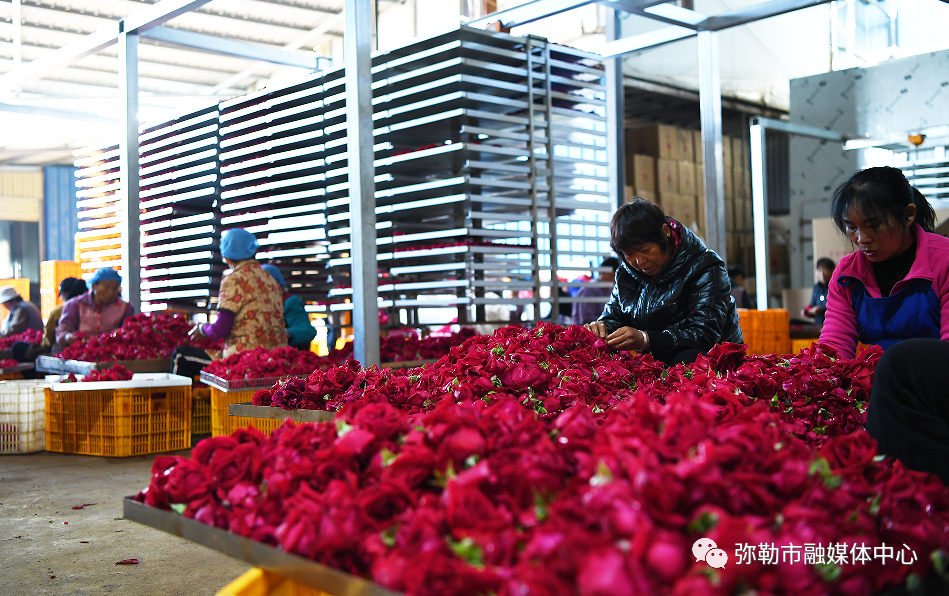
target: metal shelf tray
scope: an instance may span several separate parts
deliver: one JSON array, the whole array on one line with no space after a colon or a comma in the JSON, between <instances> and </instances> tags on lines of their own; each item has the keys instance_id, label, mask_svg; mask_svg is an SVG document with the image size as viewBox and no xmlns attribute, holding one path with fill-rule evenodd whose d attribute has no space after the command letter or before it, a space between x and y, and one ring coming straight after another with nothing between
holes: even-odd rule
<instances>
[{"instance_id":1,"label":"metal shelf tray","mask_svg":"<svg viewBox=\"0 0 949 596\"><path fill-rule=\"evenodd\" d=\"M257 406L250 403L229 404L229 415L263 419L282 420L289 419L298 422L332 422L336 412L303 409L295 410L287 410L279 407Z\"/></svg>"},{"instance_id":2,"label":"metal shelf tray","mask_svg":"<svg viewBox=\"0 0 949 596\"><path fill-rule=\"evenodd\" d=\"M294 581L331 594L351 596L399 596L399 593L388 590L368 580L345 573L304 558L223 530L200 523L169 511L165 511L136 502L133 497L125 497L123 503L123 515L127 519L172 535L178 536Z\"/></svg>"}]
</instances>

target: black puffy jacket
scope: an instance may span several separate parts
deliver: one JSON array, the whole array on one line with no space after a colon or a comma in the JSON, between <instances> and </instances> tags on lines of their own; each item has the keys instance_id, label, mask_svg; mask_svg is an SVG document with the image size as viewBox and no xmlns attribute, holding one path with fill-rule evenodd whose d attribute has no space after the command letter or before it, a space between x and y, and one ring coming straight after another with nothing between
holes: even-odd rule
<instances>
[{"instance_id":1,"label":"black puffy jacket","mask_svg":"<svg viewBox=\"0 0 949 596\"><path fill-rule=\"evenodd\" d=\"M735 302L730 292L730 281L722 259L690 231L672 218L667 219L679 240L670 263L654 279L630 267L620 255L621 266L616 273L616 281L610 298L599 320L604 322L610 333L625 325L644 331L649 335L651 352L657 360L669 362L680 352L690 349L706 352L719 342L744 343Z\"/></svg>"}]
</instances>

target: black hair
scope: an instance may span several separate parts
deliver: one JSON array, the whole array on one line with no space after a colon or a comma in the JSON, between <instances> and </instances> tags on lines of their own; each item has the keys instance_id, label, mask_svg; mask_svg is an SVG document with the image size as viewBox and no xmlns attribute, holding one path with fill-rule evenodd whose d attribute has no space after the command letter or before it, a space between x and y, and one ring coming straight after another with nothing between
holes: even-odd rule
<instances>
[{"instance_id":1,"label":"black hair","mask_svg":"<svg viewBox=\"0 0 949 596\"><path fill-rule=\"evenodd\" d=\"M740 265L733 265L727 268L727 272L730 279L734 279L734 278L739 276L744 277L746 274L744 268Z\"/></svg>"},{"instance_id":2,"label":"black hair","mask_svg":"<svg viewBox=\"0 0 949 596\"><path fill-rule=\"evenodd\" d=\"M866 219L878 219L888 226L897 225L907 228L909 225L904 212L909 203L916 206L915 220L926 232L933 232L935 228L935 212L925 197L916 189L910 185L900 169L889 167L875 167L859 171L834 191L832 205L832 216L837 229L845 234L846 227L844 221L851 208L858 210Z\"/></svg>"},{"instance_id":3,"label":"black hair","mask_svg":"<svg viewBox=\"0 0 949 596\"><path fill-rule=\"evenodd\" d=\"M67 277L60 282L59 289L60 295L64 296L64 300L68 300L75 297L86 293L88 289L85 281L79 278Z\"/></svg>"},{"instance_id":4,"label":"black hair","mask_svg":"<svg viewBox=\"0 0 949 596\"><path fill-rule=\"evenodd\" d=\"M671 241L661 230L668 222L663 210L656 204L635 196L631 201L621 206L614 214L611 221L611 235L610 246L616 253L621 255L624 251L648 243L654 243L658 245L663 253L668 252Z\"/></svg>"},{"instance_id":5,"label":"black hair","mask_svg":"<svg viewBox=\"0 0 949 596\"><path fill-rule=\"evenodd\" d=\"M618 269L620 265L619 260L615 257L608 257L603 260L600 267L610 267L614 272Z\"/></svg>"},{"instance_id":6,"label":"black hair","mask_svg":"<svg viewBox=\"0 0 949 596\"><path fill-rule=\"evenodd\" d=\"M825 268L831 271L834 271L836 267L836 263L831 259L827 257L823 257L818 260L815 265L815 268Z\"/></svg>"}]
</instances>

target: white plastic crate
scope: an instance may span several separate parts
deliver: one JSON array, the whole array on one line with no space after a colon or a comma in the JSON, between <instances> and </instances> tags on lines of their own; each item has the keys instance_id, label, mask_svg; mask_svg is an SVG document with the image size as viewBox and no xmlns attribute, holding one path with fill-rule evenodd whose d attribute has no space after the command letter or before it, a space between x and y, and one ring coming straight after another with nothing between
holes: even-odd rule
<instances>
[{"instance_id":1,"label":"white plastic crate","mask_svg":"<svg viewBox=\"0 0 949 596\"><path fill-rule=\"evenodd\" d=\"M48 386L48 382L41 380L14 380L12 381L0 381L0 454L16 454L37 452L45 450L45 398L44 389Z\"/></svg>"}]
</instances>

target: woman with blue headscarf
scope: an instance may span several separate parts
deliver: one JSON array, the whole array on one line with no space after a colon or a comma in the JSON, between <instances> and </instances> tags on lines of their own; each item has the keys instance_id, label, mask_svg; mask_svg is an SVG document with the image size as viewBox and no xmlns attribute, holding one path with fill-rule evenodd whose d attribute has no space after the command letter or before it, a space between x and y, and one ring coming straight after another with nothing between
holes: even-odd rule
<instances>
[{"instance_id":1,"label":"woman with blue headscarf","mask_svg":"<svg viewBox=\"0 0 949 596\"><path fill-rule=\"evenodd\" d=\"M288 334L289 345L300 350L309 351L311 343L316 336L316 330L311 323L303 302L301 298L286 291L286 283L280 270L275 265L265 264L260 267L273 277L283 291L284 307L283 313L285 326Z\"/></svg>"},{"instance_id":2,"label":"woman with blue headscarf","mask_svg":"<svg viewBox=\"0 0 949 596\"><path fill-rule=\"evenodd\" d=\"M222 280L219 291L217 317L214 323L196 325L189 334L193 338L207 338L213 340L224 340L223 357L260 347L270 349L287 345L287 335L283 320L283 300L280 288L276 281L262 269L255 257L259 244L253 234L240 227L223 232L220 248L221 255L232 270ZM172 357L171 373L194 376L213 359L208 353L196 348L185 346L177 349Z\"/></svg>"},{"instance_id":3,"label":"woman with blue headscarf","mask_svg":"<svg viewBox=\"0 0 949 596\"><path fill-rule=\"evenodd\" d=\"M108 333L122 326L125 320L135 314L135 307L120 298L121 276L113 269L105 267L97 270L89 281L90 290L67 301L63 306L62 313L56 328L55 337L58 349L54 348L54 354L73 342L78 331L88 336L93 336Z\"/></svg>"}]
</instances>

